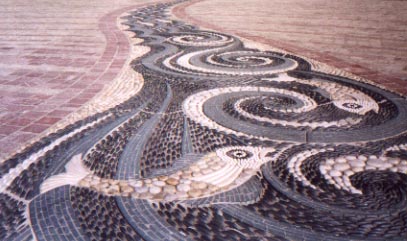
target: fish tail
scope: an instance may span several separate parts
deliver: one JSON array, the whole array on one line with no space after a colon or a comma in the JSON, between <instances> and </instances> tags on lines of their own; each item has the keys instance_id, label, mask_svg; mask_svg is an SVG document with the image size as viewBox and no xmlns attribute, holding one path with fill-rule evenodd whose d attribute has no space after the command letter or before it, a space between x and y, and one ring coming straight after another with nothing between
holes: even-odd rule
<instances>
[{"instance_id":1,"label":"fish tail","mask_svg":"<svg viewBox=\"0 0 407 241\"><path fill-rule=\"evenodd\" d=\"M74 185L72 186L78 185L79 182L91 172L87 168L83 163L81 154L76 154L78 155L73 156L71 160L65 165L66 172L52 176L47 179L41 184L40 191L42 193L44 193L61 186L68 185Z\"/></svg>"}]
</instances>

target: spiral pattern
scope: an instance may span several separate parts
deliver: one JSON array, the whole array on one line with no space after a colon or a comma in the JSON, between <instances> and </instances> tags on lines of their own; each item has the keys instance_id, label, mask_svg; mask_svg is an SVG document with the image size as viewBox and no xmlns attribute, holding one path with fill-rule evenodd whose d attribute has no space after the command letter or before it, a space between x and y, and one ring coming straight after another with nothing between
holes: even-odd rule
<instances>
[{"instance_id":1,"label":"spiral pattern","mask_svg":"<svg viewBox=\"0 0 407 241\"><path fill-rule=\"evenodd\" d=\"M222 50L220 49L212 49L208 50L204 50L188 53L180 52L164 60L164 66L173 71L195 75L213 75L217 76L228 75L246 76L267 75L278 73L296 68L297 64L295 61L272 53L263 53L251 51L239 51L225 52L220 54L216 53Z\"/></svg>"},{"instance_id":2,"label":"spiral pattern","mask_svg":"<svg viewBox=\"0 0 407 241\"><path fill-rule=\"evenodd\" d=\"M232 43L234 41L233 38L228 36L210 32L202 32L204 31L197 33L192 33L178 34L175 36L168 38L167 41L173 44L177 45L195 47L216 47L221 46Z\"/></svg>"}]
</instances>

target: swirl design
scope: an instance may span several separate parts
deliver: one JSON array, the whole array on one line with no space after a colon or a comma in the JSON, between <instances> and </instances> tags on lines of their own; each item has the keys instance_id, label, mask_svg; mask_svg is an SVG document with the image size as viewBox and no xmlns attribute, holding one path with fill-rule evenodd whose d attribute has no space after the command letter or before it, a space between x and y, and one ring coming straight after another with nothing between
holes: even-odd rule
<instances>
[{"instance_id":1,"label":"swirl design","mask_svg":"<svg viewBox=\"0 0 407 241\"><path fill-rule=\"evenodd\" d=\"M197 33L177 34L177 36L174 36L167 39L167 41L173 44L178 45L184 46L201 47L216 47L221 46L232 43L233 42L233 38L223 35L215 33L209 32L202 32L204 31Z\"/></svg>"},{"instance_id":2,"label":"swirl design","mask_svg":"<svg viewBox=\"0 0 407 241\"><path fill-rule=\"evenodd\" d=\"M163 61L164 66L173 71L180 72L185 74L200 75L216 75L214 76L231 75L244 76L269 75L285 71L294 69L298 66L295 61L273 53L265 53L250 51L228 51L218 54L228 48L216 48L214 49L204 50L187 53L183 52L183 51L173 55Z\"/></svg>"}]
</instances>

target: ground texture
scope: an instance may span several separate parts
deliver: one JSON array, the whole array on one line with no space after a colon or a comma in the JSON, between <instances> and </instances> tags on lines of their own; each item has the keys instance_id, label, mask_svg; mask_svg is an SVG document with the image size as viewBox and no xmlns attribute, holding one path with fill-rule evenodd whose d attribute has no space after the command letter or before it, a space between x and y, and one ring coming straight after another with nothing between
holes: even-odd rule
<instances>
[{"instance_id":1,"label":"ground texture","mask_svg":"<svg viewBox=\"0 0 407 241\"><path fill-rule=\"evenodd\" d=\"M384 81L380 87L370 80L314 60L304 52L295 53L281 45L267 46L222 32L205 30L174 18L171 11L178 17L193 22L188 16L199 4L212 4L212 1L151 4L143 7L130 7L123 2L124 9L114 11L99 19L99 29L114 30L112 46L103 50L102 42L96 56L104 52L111 57L104 61L95 60L94 66L108 62L105 67L99 67L107 88L95 90L88 98L60 115L59 119L46 124L36 123L29 125L43 125L44 129L32 137L40 140L28 145L21 144L22 150L0 162L0 240L313 240L402 240L407 238L407 102L399 89L386 89ZM39 86L13 86L7 82L4 89L19 96L27 92L42 96L49 92ZM69 96L97 85L99 76L91 82L76 89ZM25 124L21 124L17 131L4 134L4 140L25 132ZM59 87L46 100L62 95L67 89ZM77 75L99 73L90 66ZM4 102L5 115L11 115L11 102ZM60 68L74 68L74 60ZM18 126L4 122L2 130L9 130L6 126ZM70 84L82 84L81 76ZM28 65L31 70L31 64L20 63L18 69ZM51 118L44 110L42 119ZM4 47L4 51L13 51L14 47ZM398 74L382 71L385 76ZM4 69L13 69L11 62ZM28 104L33 96L26 96Z\"/></svg>"}]
</instances>

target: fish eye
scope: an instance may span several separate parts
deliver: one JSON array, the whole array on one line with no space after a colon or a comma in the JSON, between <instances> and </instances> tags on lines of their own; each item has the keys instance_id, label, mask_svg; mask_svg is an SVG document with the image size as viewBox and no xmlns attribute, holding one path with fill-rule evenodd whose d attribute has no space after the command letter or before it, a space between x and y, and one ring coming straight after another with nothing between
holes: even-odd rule
<instances>
[{"instance_id":1,"label":"fish eye","mask_svg":"<svg viewBox=\"0 0 407 241\"><path fill-rule=\"evenodd\" d=\"M245 150L239 149L234 149L236 150L231 150L227 152L226 151L226 155L234 159L240 159L238 160L245 159L252 157L254 155L250 152Z\"/></svg>"},{"instance_id":2,"label":"fish eye","mask_svg":"<svg viewBox=\"0 0 407 241\"><path fill-rule=\"evenodd\" d=\"M346 108L353 109L359 109L363 107L363 106L356 103L343 103L342 106Z\"/></svg>"}]
</instances>

